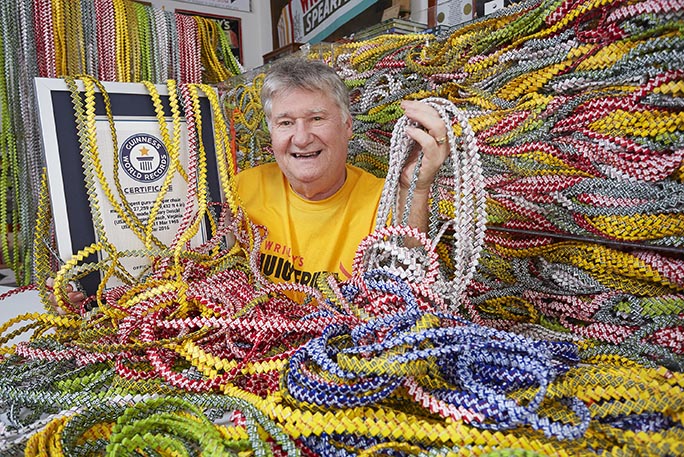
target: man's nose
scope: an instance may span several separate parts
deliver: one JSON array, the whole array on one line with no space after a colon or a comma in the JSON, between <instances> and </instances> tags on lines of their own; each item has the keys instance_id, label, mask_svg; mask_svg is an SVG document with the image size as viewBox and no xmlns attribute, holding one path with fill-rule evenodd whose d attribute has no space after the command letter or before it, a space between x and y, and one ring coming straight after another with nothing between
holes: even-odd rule
<instances>
[{"instance_id":1,"label":"man's nose","mask_svg":"<svg viewBox=\"0 0 684 457\"><path fill-rule=\"evenodd\" d=\"M294 144L299 145L304 145L309 144L312 140L312 133L310 129L304 121L299 120L295 122L295 126L292 140Z\"/></svg>"}]
</instances>

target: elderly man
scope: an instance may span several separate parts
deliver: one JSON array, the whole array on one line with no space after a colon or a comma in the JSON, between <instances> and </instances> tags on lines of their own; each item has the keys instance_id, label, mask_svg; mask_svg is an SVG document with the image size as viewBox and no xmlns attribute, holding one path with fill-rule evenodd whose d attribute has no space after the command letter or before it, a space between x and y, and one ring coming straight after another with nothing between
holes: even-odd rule
<instances>
[{"instance_id":1,"label":"elderly man","mask_svg":"<svg viewBox=\"0 0 684 457\"><path fill-rule=\"evenodd\" d=\"M347 163L348 143L352 135L352 120L349 109L349 96L345 84L333 69L323 62L298 58L277 61L267 72L261 92L261 101L270 132L275 163L265 164L238 173L237 191L244 208L252 221L267 228L268 234L261 247L261 272L274 282L292 282L315 286L316 279L324 272L334 272L342 279L350 277L353 258L360 241L373 231L384 181ZM424 152L408 219L409 225L425 231L427 227L429 190L437 172L449 153L446 137L446 127L435 109L419 101L403 101L401 105L407 117L422 127L410 127L406 132ZM403 170L399 194L400 202L405 201L416 160L413 156Z\"/></svg>"}]
</instances>

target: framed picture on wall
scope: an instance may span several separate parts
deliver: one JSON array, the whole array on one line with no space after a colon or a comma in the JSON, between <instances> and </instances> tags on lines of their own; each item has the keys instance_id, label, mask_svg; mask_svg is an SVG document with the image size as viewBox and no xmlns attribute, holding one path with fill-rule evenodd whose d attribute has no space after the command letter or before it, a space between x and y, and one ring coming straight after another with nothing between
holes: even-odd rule
<instances>
[{"instance_id":1,"label":"framed picture on wall","mask_svg":"<svg viewBox=\"0 0 684 457\"><path fill-rule=\"evenodd\" d=\"M219 8L230 9L247 12L251 12L251 0L177 0L181 2L188 3L210 6Z\"/></svg>"},{"instance_id":2,"label":"framed picture on wall","mask_svg":"<svg viewBox=\"0 0 684 457\"><path fill-rule=\"evenodd\" d=\"M197 16L215 20L219 22L231 45L231 51L240 64L243 64L242 40L241 27L241 18L224 16L206 13L202 13L190 10L176 9L174 13L193 16Z\"/></svg>"}]
</instances>

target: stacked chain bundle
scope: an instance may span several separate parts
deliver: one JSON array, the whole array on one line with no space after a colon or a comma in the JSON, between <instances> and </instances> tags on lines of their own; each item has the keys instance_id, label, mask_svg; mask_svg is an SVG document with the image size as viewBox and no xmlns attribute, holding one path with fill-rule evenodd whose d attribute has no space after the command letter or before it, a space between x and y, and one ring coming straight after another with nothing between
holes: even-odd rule
<instances>
[{"instance_id":1,"label":"stacked chain bundle","mask_svg":"<svg viewBox=\"0 0 684 457\"><path fill-rule=\"evenodd\" d=\"M161 261L152 276L141 282L107 291L96 311L24 315L0 328L4 333L19 319L28 322L24 330L34 330L31 340L7 349L0 367L0 401L4 408L1 452L5 455L229 455L243 453L264 455L596 455L604 452L628 455L680 455L684 450L684 432L681 426L684 374L663 368L649 368L619 357L580 362L579 345L569 341L534 339L470 322L441 310L445 303L432 289L438 279L436 254L430 255L428 269L379 268L364 255L383 235L421 236L410 229L388 228L360 245L352 278L344 284L327 276L308 305L297 304L257 278L247 251L220 251L209 257L201 255L207 246L184 252L180 263ZM76 261L59 272L65 277L77 270Z\"/></svg>"},{"instance_id":2,"label":"stacked chain bundle","mask_svg":"<svg viewBox=\"0 0 684 457\"><path fill-rule=\"evenodd\" d=\"M460 313L481 324L537 336L592 339L595 343L583 353L586 357L617 354L649 366L665 365L680 370L684 368L684 323L679 316L684 308L684 116L682 111L684 87L682 27L684 4L680 1L647 0L643 1L526 1L441 35L393 35L317 49L337 68L351 90L355 135L351 143L350 161L380 176L391 176L391 133L401 115L400 100L440 96L451 101L467 119L481 160L487 199L485 246L468 290L469 300L458 303ZM437 247L445 274L464 271L452 263L450 251L460 237L452 230L445 230ZM437 227L454 216L453 198L432 199L431 238ZM449 185L436 191L441 197L449 195ZM441 176L438 185L451 183L450 176ZM239 144L247 152L256 144Z\"/></svg>"}]
</instances>

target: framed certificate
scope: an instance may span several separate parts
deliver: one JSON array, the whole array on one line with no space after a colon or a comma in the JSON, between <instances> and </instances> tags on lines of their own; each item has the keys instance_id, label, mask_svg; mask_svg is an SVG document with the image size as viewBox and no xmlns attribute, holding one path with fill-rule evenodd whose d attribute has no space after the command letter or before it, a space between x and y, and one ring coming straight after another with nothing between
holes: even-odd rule
<instances>
[{"instance_id":1,"label":"framed certificate","mask_svg":"<svg viewBox=\"0 0 684 457\"><path fill-rule=\"evenodd\" d=\"M199 98L202 121L201 138L207 158L207 183L188 182L173 165L172 157L177 157L181 168L187 171L191 153L188 146L188 129L185 117L180 118L181 131L180 140L171 151L162 134L162 126L148 89L142 83L102 83L108 96L111 119L108 115L102 93L95 91L95 127L91 133L96 135L97 155L104 176L93 174L91 161L82 154L75 110L71 91L63 79L36 78L35 83L47 170L58 254L64 262L81 250L99 241L96 224L100 225L108 241L119 251L146 251L145 238L140 236L140 226L146 226L152 208L158 205L158 212L149 226L158 246L171 246L185 212L189 186L206 186L210 201L222 201L215 153L213 125L209 100L203 93ZM134 278L144 274L151 259L144 256L132 256L122 259L123 268ZM156 89L162 101L166 130L173 139L173 118L166 86L158 85ZM96 274L90 274L80 282L89 294L94 293L102 278ZM207 240L208 235L203 227L192 240L192 245L199 245ZM138 231L129 226L130 214L136 217ZM76 81L80 96L84 97L82 81ZM97 209L90 204L94 196L97 202ZM122 213L121 207L130 208L130 213ZM118 285L115 281L107 283L107 287ZM88 261L102 260L92 257Z\"/></svg>"}]
</instances>

